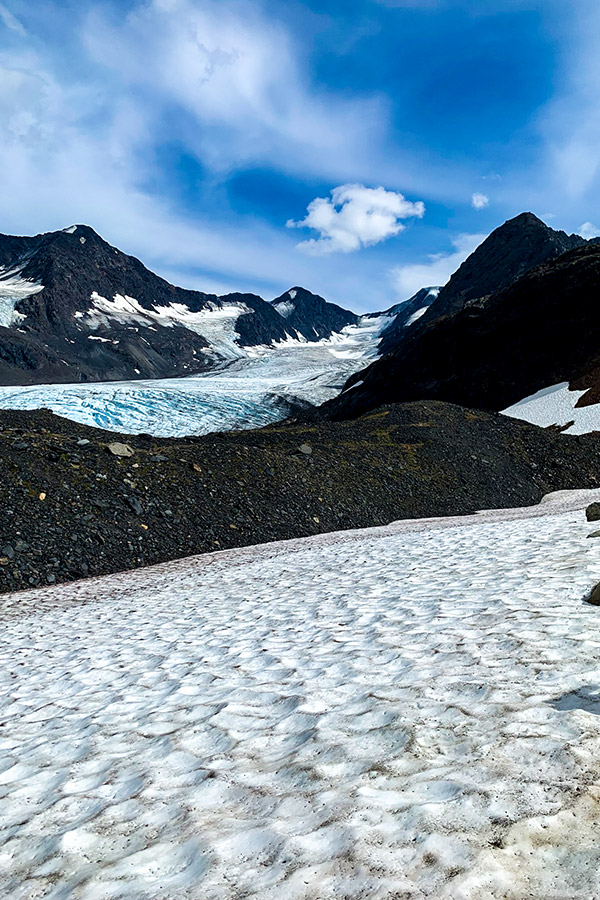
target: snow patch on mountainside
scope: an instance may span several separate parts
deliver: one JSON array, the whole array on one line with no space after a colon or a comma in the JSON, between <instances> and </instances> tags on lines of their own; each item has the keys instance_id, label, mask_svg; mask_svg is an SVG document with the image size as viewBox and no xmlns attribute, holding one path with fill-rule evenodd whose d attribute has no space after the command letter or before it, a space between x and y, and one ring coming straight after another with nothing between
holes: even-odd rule
<instances>
[{"instance_id":1,"label":"snow patch on mountainside","mask_svg":"<svg viewBox=\"0 0 600 900\"><path fill-rule=\"evenodd\" d=\"M7 270L0 267L0 327L10 327L17 324L26 317L15 309L17 303L43 290L44 286L33 281L24 279L21 274L21 269L15 269Z\"/></svg>"},{"instance_id":2,"label":"snow patch on mountainside","mask_svg":"<svg viewBox=\"0 0 600 900\"><path fill-rule=\"evenodd\" d=\"M424 306L413 313L407 321L404 327L408 327L411 325L421 317L423 316L429 307L428 306Z\"/></svg>"},{"instance_id":3,"label":"snow patch on mountainside","mask_svg":"<svg viewBox=\"0 0 600 900\"><path fill-rule=\"evenodd\" d=\"M563 493L538 507L448 520L426 520L229 551L53 589L21 593L0 599L3 640L0 649L0 854L2 899L38 897L84 900L225 900L242 895L250 900L381 900L428 897L455 900L596 897L600 862L600 790L597 770L600 736L598 609L581 602L600 574L600 561L581 510L599 491Z\"/></svg>"},{"instance_id":4,"label":"snow patch on mountainside","mask_svg":"<svg viewBox=\"0 0 600 900\"><path fill-rule=\"evenodd\" d=\"M91 296L92 304L83 318L83 323L93 329L110 326L112 321L129 322L139 326L152 327L159 325L165 327L182 326L204 337L211 346L204 352L213 352L228 359L245 355L236 340L239 336L235 330L235 324L239 316L252 313L250 308L240 303L218 305L210 302L201 310L194 312L182 303L172 303L167 306L155 306L150 310L143 307L135 298L117 294L110 300L93 291Z\"/></svg>"},{"instance_id":5,"label":"snow patch on mountainside","mask_svg":"<svg viewBox=\"0 0 600 900\"><path fill-rule=\"evenodd\" d=\"M292 315L295 310L294 304L290 301L281 301L281 302L274 304L274 308L282 317L287 318ZM293 292L289 292L290 294Z\"/></svg>"},{"instance_id":6,"label":"snow patch on mountainside","mask_svg":"<svg viewBox=\"0 0 600 900\"><path fill-rule=\"evenodd\" d=\"M0 387L0 408L23 409L49 408L58 414L82 423L122 432L146 432L161 436L177 436L267 425L286 417L297 403L318 405L337 395L348 378L376 355L379 335L390 319L384 315L377 317L363 317L357 325L350 325L328 339L313 343L291 338L271 346L239 348L240 356L221 369L185 378L87 384L68 384ZM203 323L201 333L218 346L217 341L224 332L216 309L214 319L216 334L211 335ZM222 343L219 351L226 355ZM209 311L205 322L211 322Z\"/></svg>"},{"instance_id":7,"label":"snow patch on mountainside","mask_svg":"<svg viewBox=\"0 0 600 900\"><path fill-rule=\"evenodd\" d=\"M544 389L524 399L503 411L505 415L532 423L544 427L555 425L561 427L569 423L574 423L564 430L568 434L582 434L600 430L600 404L594 404L587 406L576 408L575 404L588 391L584 390L570 390L568 383L564 382Z\"/></svg>"}]
</instances>

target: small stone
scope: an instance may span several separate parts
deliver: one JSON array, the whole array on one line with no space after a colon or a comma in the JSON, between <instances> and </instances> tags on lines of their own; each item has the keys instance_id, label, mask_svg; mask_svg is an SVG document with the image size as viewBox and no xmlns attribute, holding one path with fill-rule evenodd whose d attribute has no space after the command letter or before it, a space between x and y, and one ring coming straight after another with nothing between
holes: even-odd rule
<instances>
[{"instance_id":1,"label":"small stone","mask_svg":"<svg viewBox=\"0 0 600 900\"><path fill-rule=\"evenodd\" d=\"M586 599L586 602L592 605L600 606L600 583L597 583Z\"/></svg>"},{"instance_id":2,"label":"small stone","mask_svg":"<svg viewBox=\"0 0 600 900\"><path fill-rule=\"evenodd\" d=\"M9 559L14 559L15 553L14 549L11 545L7 545L3 547L1 552L3 557L7 557Z\"/></svg>"},{"instance_id":3,"label":"small stone","mask_svg":"<svg viewBox=\"0 0 600 900\"><path fill-rule=\"evenodd\" d=\"M145 530L148 530L148 525L141 523L140 522L140 527Z\"/></svg>"},{"instance_id":4,"label":"small stone","mask_svg":"<svg viewBox=\"0 0 600 900\"><path fill-rule=\"evenodd\" d=\"M46 576L46 580L48 584L54 584L56 580L56 576L54 574L50 573Z\"/></svg>"},{"instance_id":5,"label":"small stone","mask_svg":"<svg viewBox=\"0 0 600 900\"><path fill-rule=\"evenodd\" d=\"M112 454L119 457L130 457L134 455L135 451L130 445L119 442L112 442L107 447L108 451Z\"/></svg>"},{"instance_id":6,"label":"small stone","mask_svg":"<svg viewBox=\"0 0 600 900\"><path fill-rule=\"evenodd\" d=\"M300 445L298 449L300 453L304 454L305 455L311 455L313 451L311 446L305 443L301 445Z\"/></svg>"},{"instance_id":7,"label":"small stone","mask_svg":"<svg viewBox=\"0 0 600 900\"><path fill-rule=\"evenodd\" d=\"M195 472L200 473L202 472L202 470L201 466L196 463L192 463L192 468Z\"/></svg>"},{"instance_id":8,"label":"small stone","mask_svg":"<svg viewBox=\"0 0 600 900\"><path fill-rule=\"evenodd\" d=\"M141 515L142 511L142 505L140 501L137 497L127 497L126 500L127 503L136 515Z\"/></svg>"},{"instance_id":9,"label":"small stone","mask_svg":"<svg viewBox=\"0 0 600 900\"><path fill-rule=\"evenodd\" d=\"M600 520L600 502L595 502L586 507L586 518L588 522L596 521Z\"/></svg>"},{"instance_id":10,"label":"small stone","mask_svg":"<svg viewBox=\"0 0 600 900\"><path fill-rule=\"evenodd\" d=\"M46 492L40 492L38 496L38 498L40 501L44 501L46 498Z\"/></svg>"},{"instance_id":11,"label":"small stone","mask_svg":"<svg viewBox=\"0 0 600 900\"><path fill-rule=\"evenodd\" d=\"M596 531L590 533L587 537L589 538L593 538L600 537L600 530L596 530Z\"/></svg>"},{"instance_id":12,"label":"small stone","mask_svg":"<svg viewBox=\"0 0 600 900\"><path fill-rule=\"evenodd\" d=\"M90 444L90 441L87 439L79 439L77 442L77 446L81 447L86 446Z\"/></svg>"},{"instance_id":13,"label":"small stone","mask_svg":"<svg viewBox=\"0 0 600 900\"><path fill-rule=\"evenodd\" d=\"M0 557L0 566L6 566L9 564L9 560L7 557L3 556L4 557Z\"/></svg>"}]
</instances>

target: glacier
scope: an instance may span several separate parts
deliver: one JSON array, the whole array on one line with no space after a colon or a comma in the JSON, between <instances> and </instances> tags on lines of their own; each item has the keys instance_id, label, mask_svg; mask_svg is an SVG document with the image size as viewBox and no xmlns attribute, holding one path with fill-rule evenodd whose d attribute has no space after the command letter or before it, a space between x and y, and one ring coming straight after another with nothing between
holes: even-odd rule
<instances>
[{"instance_id":1,"label":"glacier","mask_svg":"<svg viewBox=\"0 0 600 900\"><path fill-rule=\"evenodd\" d=\"M339 393L348 377L375 357L381 333L391 320L390 315L363 316L357 325L351 325L327 339L313 343L293 339L270 346L242 348L235 344L235 357L203 374L181 378L116 382L39 385L0 388L0 409L33 409L48 408L57 414L84 424L124 433L146 432L158 436L200 435L216 431L249 428L270 424L284 418L298 406L321 404ZM227 330L233 320L228 309L197 313L203 324L211 319L211 341L222 346L230 342ZM124 302L125 314L130 314L130 304Z\"/></svg>"},{"instance_id":2,"label":"glacier","mask_svg":"<svg viewBox=\"0 0 600 900\"><path fill-rule=\"evenodd\" d=\"M598 896L600 859L600 785L597 768L600 737L598 609L581 601L600 576L600 561L582 510L600 491L555 494L537 507L447 519L413 521L205 555L134 572L0 597L0 897L4 900L277 900L380 900L430 898L478 900Z\"/></svg>"}]
</instances>

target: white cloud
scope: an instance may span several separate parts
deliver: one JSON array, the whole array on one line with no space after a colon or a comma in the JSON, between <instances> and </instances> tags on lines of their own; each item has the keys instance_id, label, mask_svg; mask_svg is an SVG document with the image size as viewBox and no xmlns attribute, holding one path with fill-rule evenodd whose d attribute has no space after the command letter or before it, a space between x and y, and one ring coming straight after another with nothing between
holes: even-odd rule
<instances>
[{"instance_id":1,"label":"white cloud","mask_svg":"<svg viewBox=\"0 0 600 900\"><path fill-rule=\"evenodd\" d=\"M113 80L115 91L133 96L151 118L164 109L186 114L187 121L180 137L205 165L216 171L263 161L276 162L277 166L306 172L334 168L351 172L368 159L371 145L383 140L386 122L386 103L380 98L351 98L311 87L304 60L287 29L273 17L263 15L259 4L235 0L153 0L138 5L128 16L110 19L105 10L97 10L88 18L84 33L85 47Z\"/></svg>"},{"instance_id":2,"label":"white cloud","mask_svg":"<svg viewBox=\"0 0 600 900\"><path fill-rule=\"evenodd\" d=\"M600 235L600 229L589 221L582 224L579 229L578 234L587 240Z\"/></svg>"},{"instance_id":3,"label":"white cloud","mask_svg":"<svg viewBox=\"0 0 600 900\"><path fill-rule=\"evenodd\" d=\"M27 34L23 26L4 4L0 3L0 21L5 27L23 37Z\"/></svg>"},{"instance_id":4,"label":"white cloud","mask_svg":"<svg viewBox=\"0 0 600 900\"><path fill-rule=\"evenodd\" d=\"M472 196L472 202L471 204L474 209L479 210L483 209L489 205L489 197L483 193L475 192Z\"/></svg>"},{"instance_id":5,"label":"white cloud","mask_svg":"<svg viewBox=\"0 0 600 900\"><path fill-rule=\"evenodd\" d=\"M413 202L406 200L402 194L387 190L382 187L370 188L360 184L345 184L331 190L331 198L317 198L309 204L306 217L298 222L291 220L287 222L287 227L308 228L318 231L319 237L302 242L297 246L312 254L347 253L376 244L401 232L405 227L400 220L412 217L422 217L426 209L421 201Z\"/></svg>"},{"instance_id":6,"label":"white cloud","mask_svg":"<svg viewBox=\"0 0 600 900\"><path fill-rule=\"evenodd\" d=\"M465 260L488 235L482 234L462 234L453 240L454 252L447 254L438 254L430 255L427 263L405 265L396 267L390 272L399 300L408 299L423 287L445 285L451 276Z\"/></svg>"}]
</instances>

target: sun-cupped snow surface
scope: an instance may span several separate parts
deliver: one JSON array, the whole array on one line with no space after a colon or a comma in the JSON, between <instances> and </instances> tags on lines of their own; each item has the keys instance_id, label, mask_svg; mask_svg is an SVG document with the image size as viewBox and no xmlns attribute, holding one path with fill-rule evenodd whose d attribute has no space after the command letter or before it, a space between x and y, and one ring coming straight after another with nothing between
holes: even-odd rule
<instances>
[{"instance_id":1,"label":"sun-cupped snow surface","mask_svg":"<svg viewBox=\"0 0 600 900\"><path fill-rule=\"evenodd\" d=\"M0 327L11 327L26 317L15 309L18 302L43 290L43 285L27 279L23 278L19 268L8 270L0 267Z\"/></svg>"},{"instance_id":2,"label":"sun-cupped snow surface","mask_svg":"<svg viewBox=\"0 0 600 900\"><path fill-rule=\"evenodd\" d=\"M585 491L532 509L458 519L412 522L215 554L79 584L7 596L0 601L0 871L0 897L12 900L234 900L336 900L440 897L449 900L588 898L600 897L600 611L581 600L600 575L600 544L588 539L583 507L600 493Z\"/></svg>"},{"instance_id":3,"label":"sun-cupped snow surface","mask_svg":"<svg viewBox=\"0 0 600 900\"><path fill-rule=\"evenodd\" d=\"M505 415L545 427L553 425L563 426L572 423L568 428L564 429L567 434L581 434L600 430L600 403L576 408L576 403L585 394L587 390L570 390L568 383L564 382L544 389L524 399L503 411Z\"/></svg>"},{"instance_id":4,"label":"sun-cupped snow surface","mask_svg":"<svg viewBox=\"0 0 600 900\"><path fill-rule=\"evenodd\" d=\"M365 364L376 352L378 337L390 318L383 316L363 320L357 325L351 325L329 339L314 343L291 339L272 347L244 348L244 359L233 360L227 367L187 378L63 385L40 385L21 387L0 387L0 408L27 409L50 408L56 413L86 424L123 432L146 432L161 436L209 433L213 431L261 426L280 420L298 403L319 404L337 395L350 375Z\"/></svg>"}]
</instances>

